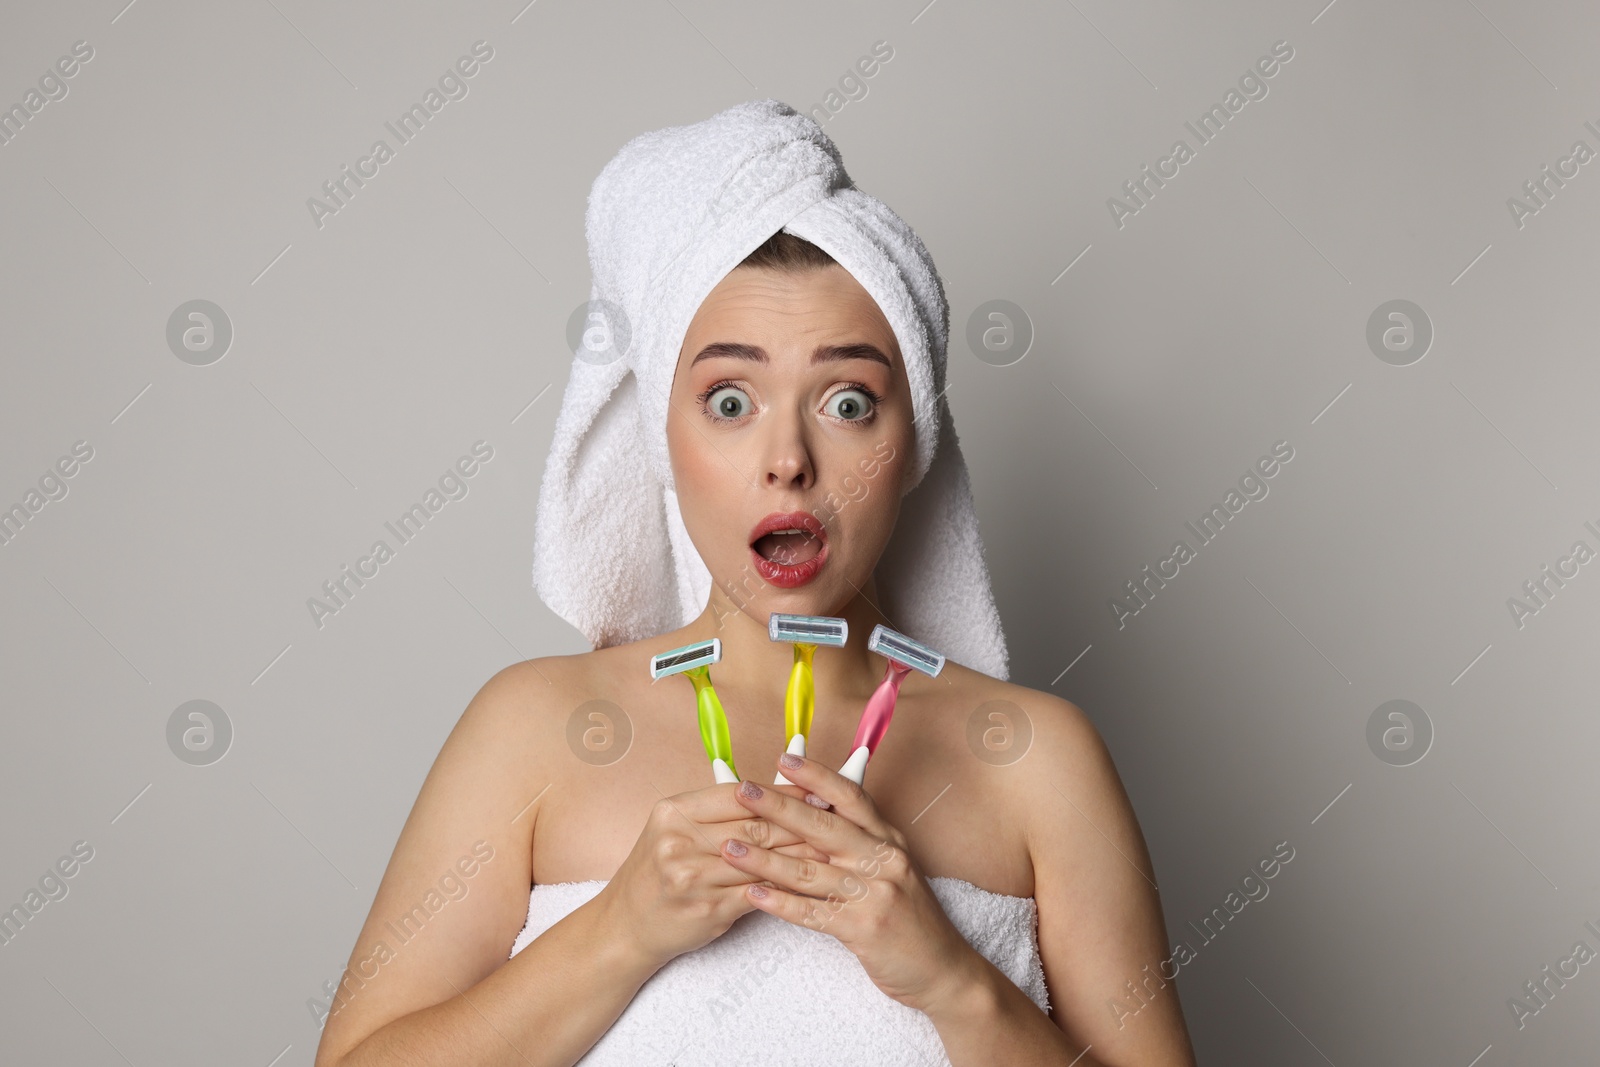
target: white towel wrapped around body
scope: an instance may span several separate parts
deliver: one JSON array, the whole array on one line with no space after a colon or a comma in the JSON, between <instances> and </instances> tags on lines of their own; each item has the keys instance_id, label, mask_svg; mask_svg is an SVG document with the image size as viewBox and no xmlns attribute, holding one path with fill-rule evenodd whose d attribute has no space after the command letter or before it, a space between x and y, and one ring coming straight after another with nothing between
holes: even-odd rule
<instances>
[{"instance_id":1,"label":"white towel wrapped around body","mask_svg":"<svg viewBox=\"0 0 1600 1067\"><path fill-rule=\"evenodd\" d=\"M801 927L759 910L741 916L724 934L700 948L674 958L647 980L615 1022L577 1063L583 1067L648 1064L705 1067L741 1067L749 1063L842 1067L950 1067L934 1023L923 1013L899 1003L876 988L855 956L828 932ZM966 940L1047 1013L1050 1006L1037 943L1037 909L1035 899L996 894L959 879L935 876L927 881L947 915ZM598 893L607 883L595 880L537 885L532 890L527 924L513 944L511 956Z\"/></svg>"}]
</instances>

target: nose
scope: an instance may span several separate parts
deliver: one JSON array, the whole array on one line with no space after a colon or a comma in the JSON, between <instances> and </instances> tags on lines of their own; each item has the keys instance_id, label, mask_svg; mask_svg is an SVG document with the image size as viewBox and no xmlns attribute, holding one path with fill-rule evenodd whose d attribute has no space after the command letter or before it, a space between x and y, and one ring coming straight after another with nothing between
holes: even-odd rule
<instances>
[{"instance_id":1,"label":"nose","mask_svg":"<svg viewBox=\"0 0 1600 1067\"><path fill-rule=\"evenodd\" d=\"M791 416L787 419L773 418L768 421L769 433L763 460L763 485L768 488L807 490L815 485L816 477L811 455L805 436L802 420Z\"/></svg>"}]
</instances>

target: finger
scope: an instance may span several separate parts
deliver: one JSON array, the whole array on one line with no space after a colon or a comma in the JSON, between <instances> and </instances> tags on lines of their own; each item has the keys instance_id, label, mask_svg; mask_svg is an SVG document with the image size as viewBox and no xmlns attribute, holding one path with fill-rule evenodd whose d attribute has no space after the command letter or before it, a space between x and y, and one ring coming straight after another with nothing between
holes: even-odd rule
<instances>
[{"instance_id":1,"label":"finger","mask_svg":"<svg viewBox=\"0 0 1600 1067\"><path fill-rule=\"evenodd\" d=\"M752 814L750 810L733 798L738 787L729 782L660 798L651 818L667 820L664 824L697 840L706 854L716 855L723 838L733 836L751 845L774 848L797 845L805 841L803 836ZM798 787L791 787L791 792L804 792Z\"/></svg>"},{"instance_id":2,"label":"finger","mask_svg":"<svg viewBox=\"0 0 1600 1067\"><path fill-rule=\"evenodd\" d=\"M809 843L803 841L798 843L779 847L769 850L780 854L808 859L821 863L832 863L832 857Z\"/></svg>"},{"instance_id":3,"label":"finger","mask_svg":"<svg viewBox=\"0 0 1600 1067\"><path fill-rule=\"evenodd\" d=\"M750 847L733 839L723 842L723 857L729 864L757 879L764 879L785 890L818 899L834 897L847 900L858 899L866 893L867 887L863 879L849 868L836 866L824 861L784 854L771 850Z\"/></svg>"},{"instance_id":4,"label":"finger","mask_svg":"<svg viewBox=\"0 0 1600 1067\"><path fill-rule=\"evenodd\" d=\"M656 787L660 802L670 805L671 809L689 820L704 823L722 822L748 819L751 813L735 799L734 795L738 788L736 783L719 783L674 794L669 796ZM797 785L767 787L802 799L808 789Z\"/></svg>"},{"instance_id":5,"label":"finger","mask_svg":"<svg viewBox=\"0 0 1600 1067\"><path fill-rule=\"evenodd\" d=\"M736 791L738 802L763 819L798 835L830 855L852 857L868 855L879 840L840 812L823 810L787 794L747 780Z\"/></svg>"},{"instance_id":6,"label":"finger","mask_svg":"<svg viewBox=\"0 0 1600 1067\"><path fill-rule=\"evenodd\" d=\"M707 863L711 865L703 869L697 882L719 889L733 889L754 884L762 884L763 880L761 876L741 870L719 859L708 857ZM770 886L770 881L765 883Z\"/></svg>"},{"instance_id":7,"label":"finger","mask_svg":"<svg viewBox=\"0 0 1600 1067\"><path fill-rule=\"evenodd\" d=\"M779 886L752 882L744 891L747 901L760 910L765 911L795 925L828 932L829 924L849 901L840 898L818 899L788 891Z\"/></svg>"},{"instance_id":8,"label":"finger","mask_svg":"<svg viewBox=\"0 0 1600 1067\"><path fill-rule=\"evenodd\" d=\"M778 758L779 765L802 791L811 795L807 802L824 810L836 811L871 835L884 840L895 840L896 832L890 823L884 818L869 794L861 786L825 764L809 758L784 754Z\"/></svg>"},{"instance_id":9,"label":"finger","mask_svg":"<svg viewBox=\"0 0 1600 1067\"><path fill-rule=\"evenodd\" d=\"M727 853L723 853L720 857L708 858L707 863L714 865L701 868L697 881L717 889L740 891L741 898L749 905L753 905L754 901L743 890L752 885L759 885L769 889L777 888L774 882L757 873L742 870L725 861ZM824 854L819 854L824 863L827 858Z\"/></svg>"},{"instance_id":10,"label":"finger","mask_svg":"<svg viewBox=\"0 0 1600 1067\"><path fill-rule=\"evenodd\" d=\"M720 838L713 836L712 840L720 842L721 838L732 837L750 846L772 849L809 845L806 838L794 831L763 818L750 816L747 810L745 819L737 823L723 823L706 828L706 832L713 835L721 834Z\"/></svg>"}]
</instances>

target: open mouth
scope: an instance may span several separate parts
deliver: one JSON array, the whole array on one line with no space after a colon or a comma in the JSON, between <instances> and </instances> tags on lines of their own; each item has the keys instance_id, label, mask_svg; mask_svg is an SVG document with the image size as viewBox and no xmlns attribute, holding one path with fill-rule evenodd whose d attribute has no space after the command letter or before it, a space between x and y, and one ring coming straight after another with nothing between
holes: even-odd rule
<instances>
[{"instance_id":1,"label":"open mouth","mask_svg":"<svg viewBox=\"0 0 1600 1067\"><path fill-rule=\"evenodd\" d=\"M825 564L828 553L827 533L821 522L807 512L773 513L761 520L751 532L750 547L753 566L765 581L781 587L793 588L810 582Z\"/></svg>"},{"instance_id":2,"label":"open mouth","mask_svg":"<svg viewBox=\"0 0 1600 1067\"><path fill-rule=\"evenodd\" d=\"M768 533L753 542L751 547L766 560L790 566L805 562L819 555L821 551L821 542L803 529L789 528Z\"/></svg>"}]
</instances>

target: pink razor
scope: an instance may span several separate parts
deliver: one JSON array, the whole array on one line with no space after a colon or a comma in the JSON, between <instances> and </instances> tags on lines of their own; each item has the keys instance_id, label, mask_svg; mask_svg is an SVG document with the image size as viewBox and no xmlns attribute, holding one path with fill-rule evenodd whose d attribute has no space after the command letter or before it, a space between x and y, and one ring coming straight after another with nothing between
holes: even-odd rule
<instances>
[{"instance_id":1,"label":"pink razor","mask_svg":"<svg viewBox=\"0 0 1600 1067\"><path fill-rule=\"evenodd\" d=\"M868 701L862 713L855 736L853 753L838 772L858 784L862 784L869 759L886 732L892 718L901 684L912 668L935 678L943 668L945 657L931 648L880 624L876 626L868 640L868 649L889 659L885 677Z\"/></svg>"}]
</instances>

